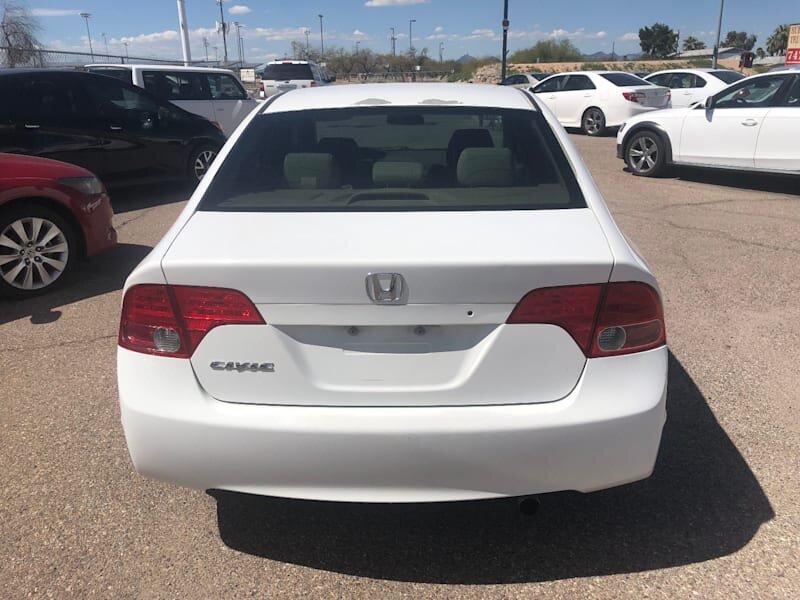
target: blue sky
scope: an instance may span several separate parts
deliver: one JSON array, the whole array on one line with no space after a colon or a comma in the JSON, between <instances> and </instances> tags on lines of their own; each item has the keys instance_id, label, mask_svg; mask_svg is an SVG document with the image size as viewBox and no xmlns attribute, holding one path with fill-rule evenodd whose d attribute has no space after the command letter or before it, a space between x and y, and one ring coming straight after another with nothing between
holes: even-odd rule
<instances>
[{"instance_id":1,"label":"blue sky","mask_svg":"<svg viewBox=\"0 0 800 600\"><path fill-rule=\"evenodd\" d=\"M305 41L304 29L310 29L310 43L319 45L319 13L323 14L325 46L366 47L385 52L390 49L389 27L396 27L398 51L408 49L409 20L413 18L413 41L417 50L427 46L431 55L438 55L439 42L443 42L445 58L456 58L466 53L476 56L500 53L502 0L227 0L224 5L226 21L241 22L247 60L263 60L286 55L292 40ZM559 1L509 0L509 45L511 51L532 45L537 39L569 39L585 52L611 51L613 43L618 54L639 51L637 29L661 20L681 32L682 39L690 34L712 45L719 7L719 0L673 0L669 2L632 2L628 0L563 0ZM122 42L127 42L130 55L176 58L180 56L176 0L27 0L42 28L40 38L48 48L88 50L85 26L78 13L91 12L90 26L95 51L103 50L105 32L110 53L124 53ZM722 33L732 29L757 33L760 46L779 23L800 22L799 0L769 0L763 4L749 0L726 0ZM185 0L193 58L204 58L203 36L209 40L211 59L216 45L222 55L222 39L214 30L220 12L215 0ZM235 58L235 45L229 38L229 57Z\"/></svg>"}]
</instances>

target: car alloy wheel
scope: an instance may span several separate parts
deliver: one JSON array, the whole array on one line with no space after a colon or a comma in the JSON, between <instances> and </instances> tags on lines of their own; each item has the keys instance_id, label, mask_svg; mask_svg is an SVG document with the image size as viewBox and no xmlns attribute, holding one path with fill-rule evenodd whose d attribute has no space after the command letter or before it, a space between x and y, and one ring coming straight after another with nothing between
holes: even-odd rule
<instances>
[{"instance_id":1,"label":"car alloy wheel","mask_svg":"<svg viewBox=\"0 0 800 600\"><path fill-rule=\"evenodd\" d=\"M603 112L597 108L590 108L584 113L582 121L582 129L587 135L596 136L602 134L605 129L605 118Z\"/></svg>"},{"instance_id":2,"label":"car alloy wheel","mask_svg":"<svg viewBox=\"0 0 800 600\"><path fill-rule=\"evenodd\" d=\"M206 173L217 154L216 151L209 149L202 149L195 157L193 165L193 170L196 180L200 181Z\"/></svg>"},{"instance_id":3,"label":"car alloy wheel","mask_svg":"<svg viewBox=\"0 0 800 600\"><path fill-rule=\"evenodd\" d=\"M628 151L628 163L631 169L637 173L643 175L649 175L654 173L660 162L661 154L660 145L653 135L643 134L636 137L629 146Z\"/></svg>"},{"instance_id":4,"label":"car alloy wheel","mask_svg":"<svg viewBox=\"0 0 800 600\"><path fill-rule=\"evenodd\" d=\"M46 218L35 216L19 217L7 225L0 233L0 275L5 283L18 290L27 291L41 290L50 286L63 275L69 263L70 257L70 245L66 234L58 225Z\"/></svg>"}]
</instances>

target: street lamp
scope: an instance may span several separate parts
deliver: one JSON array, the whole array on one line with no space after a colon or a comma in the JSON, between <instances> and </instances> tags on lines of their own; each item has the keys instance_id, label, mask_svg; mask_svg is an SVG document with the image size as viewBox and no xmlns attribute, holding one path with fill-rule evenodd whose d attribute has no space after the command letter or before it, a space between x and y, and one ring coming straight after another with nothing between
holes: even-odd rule
<instances>
[{"instance_id":1,"label":"street lamp","mask_svg":"<svg viewBox=\"0 0 800 600\"><path fill-rule=\"evenodd\" d=\"M89 26L89 19L91 16L91 14L87 12L81 12L80 15L85 21L86 25L90 53L92 57L92 60L94 60L94 56L93 51L90 31Z\"/></svg>"},{"instance_id":2,"label":"street lamp","mask_svg":"<svg viewBox=\"0 0 800 600\"><path fill-rule=\"evenodd\" d=\"M224 55L224 60L226 64L228 61L227 40L226 37L227 33L227 29L226 24L224 20L224 16L223 5L226 0L216 0L216 2L219 6L220 9L221 27L223 39Z\"/></svg>"},{"instance_id":3,"label":"street lamp","mask_svg":"<svg viewBox=\"0 0 800 600\"><path fill-rule=\"evenodd\" d=\"M106 54L107 58L109 54L107 35L104 31L102 34L101 32L101 34L102 39L103 37Z\"/></svg>"},{"instance_id":4,"label":"street lamp","mask_svg":"<svg viewBox=\"0 0 800 600\"><path fill-rule=\"evenodd\" d=\"M129 58L129 54L128 49L129 42L127 41L123 41L122 43L125 48L125 52L126 58Z\"/></svg>"},{"instance_id":5,"label":"street lamp","mask_svg":"<svg viewBox=\"0 0 800 600\"><path fill-rule=\"evenodd\" d=\"M210 45L207 37L203 37L202 39L204 48L205 50L205 61L207 65L209 61L208 54L208 49Z\"/></svg>"},{"instance_id":6,"label":"street lamp","mask_svg":"<svg viewBox=\"0 0 800 600\"><path fill-rule=\"evenodd\" d=\"M506 78L507 60L507 40L509 24L508 15L508 0L504 0L504 14L502 24L503 32L502 51L501 74L501 81Z\"/></svg>"},{"instance_id":7,"label":"street lamp","mask_svg":"<svg viewBox=\"0 0 800 600\"><path fill-rule=\"evenodd\" d=\"M320 39L321 43L320 62L324 62L324 45L323 22L323 14L317 14L320 21Z\"/></svg>"},{"instance_id":8,"label":"street lamp","mask_svg":"<svg viewBox=\"0 0 800 600\"><path fill-rule=\"evenodd\" d=\"M355 43L355 54L358 55L359 51L360 40L359 42L358 39Z\"/></svg>"},{"instance_id":9,"label":"street lamp","mask_svg":"<svg viewBox=\"0 0 800 600\"><path fill-rule=\"evenodd\" d=\"M391 47L392 55L396 57L396 40L395 29L394 27L390 27L391 33Z\"/></svg>"},{"instance_id":10,"label":"street lamp","mask_svg":"<svg viewBox=\"0 0 800 600\"><path fill-rule=\"evenodd\" d=\"M443 62L443 58L444 44L445 43L440 41L439 46L439 59L441 65Z\"/></svg>"},{"instance_id":11,"label":"street lamp","mask_svg":"<svg viewBox=\"0 0 800 600\"><path fill-rule=\"evenodd\" d=\"M718 60L720 39L724 4L724 0L720 0L720 7L718 25L716 35L716 41L713 52L712 67L714 69L716 69Z\"/></svg>"},{"instance_id":12,"label":"street lamp","mask_svg":"<svg viewBox=\"0 0 800 600\"><path fill-rule=\"evenodd\" d=\"M412 40L413 40L412 30L412 26L416 21L416 19L410 19L409 22L409 53L413 56L414 53Z\"/></svg>"},{"instance_id":13,"label":"street lamp","mask_svg":"<svg viewBox=\"0 0 800 600\"><path fill-rule=\"evenodd\" d=\"M309 38L311 30L308 28L304 28L304 32L306 39L306 58L310 57L309 56L310 49Z\"/></svg>"},{"instance_id":14,"label":"street lamp","mask_svg":"<svg viewBox=\"0 0 800 600\"><path fill-rule=\"evenodd\" d=\"M242 40L240 31L243 25L237 21L234 21L234 25L236 29L237 39L237 48L239 59L240 64L243 64Z\"/></svg>"}]
</instances>

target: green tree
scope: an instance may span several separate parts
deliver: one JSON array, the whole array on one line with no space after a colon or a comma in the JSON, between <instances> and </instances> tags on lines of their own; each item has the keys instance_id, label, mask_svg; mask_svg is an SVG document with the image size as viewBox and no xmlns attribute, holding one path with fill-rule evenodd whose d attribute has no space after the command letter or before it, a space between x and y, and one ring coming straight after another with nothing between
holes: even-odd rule
<instances>
[{"instance_id":1,"label":"green tree","mask_svg":"<svg viewBox=\"0 0 800 600\"><path fill-rule=\"evenodd\" d=\"M772 56L779 55L785 55L788 45L788 41L789 25L779 25L768 38L766 51Z\"/></svg>"},{"instance_id":2,"label":"green tree","mask_svg":"<svg viewBox=\"0 0 800 600\"><path fill-rule=\"evenodd\" d=\"M41 66L41 61L36 52L39 42L36 36L39 29L38 21L32 15L23 1L19 0L3 0L0 4L2 15L0 22L0 45L8 47L5 53L5 66L12 68L19 65L28 65Z\"/></svg>"},{"instance_id":3,"label":"green tree","mask_svg":"<svg viewBox=\"0 0 800 600\"><path fill-rule=\"evenodd\" d=\"M682 46L684 51L700 50L706 48L706 44L702 41L692 36L688 36L683 42Z\"/></svg>"},{"instance_id":4,"label":"green tree","mask_svg":"<svg viewBox=\"0 0 800 600\"><path fill-rule=\"evenodd\" d=\"M668 26L662 23L657 22L651 26L640 28L639 33L640 45L644 54L654 58L665 58L671 54L676 53L678 48L678 34Z\"/></svg>"},{"instance_id":5,"label":"green tree","mask_svg":"<svg viewBox=\"0 0 800 600\"><path fill-rule=\"evenodd\" d=\"M557 62L572 62L582 60L582 53L573 43L565 39L560 41L550 40L543 40L538 42L532 47L519 50L510 55L509 62L516 63Z\"/></svg>"},{"instance_id":6,"label":"green tree","mask_svg":"<svg viewBox=\"0 0 800 600\"><path fill-rule=\"evenodd\" d=\"M741 48L748 51L752 50L757 40L757 36L753 35L749 35L744 31L729 31L721 45L728 47Z\"/></svg>"}]
</instances>

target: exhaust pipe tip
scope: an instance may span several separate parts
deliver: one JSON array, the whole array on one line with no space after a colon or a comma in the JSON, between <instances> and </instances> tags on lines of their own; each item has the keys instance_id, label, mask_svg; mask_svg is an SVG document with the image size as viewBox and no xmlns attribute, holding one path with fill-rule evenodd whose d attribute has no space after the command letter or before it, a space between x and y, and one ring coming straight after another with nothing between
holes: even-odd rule
<instances>
[{"instance_id":1,"label":"exhaust pipe tip","mask_svg":"<svg viewBox=\"0 0 800 600\"><path fill-rule=\"evenodd\" d=\"M523 497L518 500L518 506L519 512L523 515L528 516L532 516L536 514L539 508L541 503L539 499L535 496L529 496L527 497Z\"/></svg>"}]
</instances>

